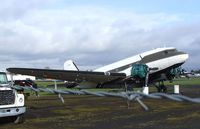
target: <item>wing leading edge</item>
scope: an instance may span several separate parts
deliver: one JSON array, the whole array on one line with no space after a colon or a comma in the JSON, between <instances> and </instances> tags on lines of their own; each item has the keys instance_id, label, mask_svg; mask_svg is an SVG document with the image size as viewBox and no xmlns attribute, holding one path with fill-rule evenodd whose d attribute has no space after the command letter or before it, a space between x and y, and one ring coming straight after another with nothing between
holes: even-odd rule
<instances>
[{"instance_id":1,"label":"wing leading edge","mask_svg":"<svg viewBox=\"0 0 200 129\"><path fill-rule=\"evenodd\" d=\"M78 82L87 81L97 83L103 83L112 81L117 80L123 79L127 76L126 75L125 73L107 73L101 72L83 71L79 71L61 70L45 69L41 69L23 68L8 68L7 71L11 73L17 74L28 75L35 76L41 78L48 78L61 80L68 81L73 81Z\"/></svg>"}]
</instances>

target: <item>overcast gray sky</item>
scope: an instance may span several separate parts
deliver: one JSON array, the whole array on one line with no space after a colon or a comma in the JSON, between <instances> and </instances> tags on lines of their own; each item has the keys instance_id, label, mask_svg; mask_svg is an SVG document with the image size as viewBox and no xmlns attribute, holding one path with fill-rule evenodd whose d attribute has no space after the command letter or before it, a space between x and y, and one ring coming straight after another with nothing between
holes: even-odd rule
<instances>
[{"instance_id":1,"label":"overcast gray sky","mask_svg":"<svg viewBox=\"0 0 200 129\"><path fill-rule=\"evenodd\" d=\"M187 69L199 69L200 47L200 7L199 9L200 2L197 0L153 0L149 1L145 0L109 0L109 2L105 0L94 1L90 0L6 0L2 0L0 6L0 60L1 64L0 69L4 70L5 68L12 67L28 67L43 68L47 66L51 68L63 69L63 64L66 60L70 59L74 60L81 69L92 69L148 50L159 47L175 47L179 50L189 53L190 57L184 66Z\"/></svg>"}]
</instances>

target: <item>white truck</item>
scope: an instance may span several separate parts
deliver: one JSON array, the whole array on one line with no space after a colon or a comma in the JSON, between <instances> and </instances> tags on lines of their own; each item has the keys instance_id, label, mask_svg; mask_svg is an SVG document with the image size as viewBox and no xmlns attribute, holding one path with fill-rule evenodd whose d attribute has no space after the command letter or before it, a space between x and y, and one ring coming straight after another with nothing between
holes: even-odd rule
<instances>
[{"instance_id":1,"label":"white truck","mask_svg":"<svg viewBox=\"0 0 200 129\"><path fill-rule=\"evenodd\" d=\"M24 120L24 114L26 110L25 103L25 99L23 94L21 93L19 93L15 90L9 87L9 85L7 77L5 72L0 72L0 119L3 119L5 117L11 117L16 119L14 119L14 123L22 123Z\"/></svg>"}]
</instances>

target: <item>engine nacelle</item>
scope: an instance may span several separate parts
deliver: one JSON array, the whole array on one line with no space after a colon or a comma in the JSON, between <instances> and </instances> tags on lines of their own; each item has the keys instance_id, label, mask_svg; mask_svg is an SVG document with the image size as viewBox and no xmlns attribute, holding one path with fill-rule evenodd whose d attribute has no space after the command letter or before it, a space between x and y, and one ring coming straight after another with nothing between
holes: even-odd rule
<instances>
[{"instance_id":1,"label":"engine nacelle","mask_svg":"<svg viewBox=\"0 0 200 129\"><path fill-rule=\"evenodd\" d=\"M131 72L131 76L135 78L144 79L145 79L146 76L148 72L148 66L145 64L133 64L132 67Z\"/></svg>"}]
</instances>

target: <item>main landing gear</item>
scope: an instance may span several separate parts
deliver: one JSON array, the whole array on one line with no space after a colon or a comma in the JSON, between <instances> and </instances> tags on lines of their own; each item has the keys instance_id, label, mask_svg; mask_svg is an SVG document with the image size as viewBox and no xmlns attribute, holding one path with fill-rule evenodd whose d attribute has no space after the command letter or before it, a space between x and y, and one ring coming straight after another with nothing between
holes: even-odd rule
<instances>
[{"instance_id":1,"label":"main landing gear","mask_svg":"<svg viewBox=\"0 0 200 129\"><path fill-rule=\"evenodd\" d=\"M167 88L164 84L164 81L162 81L157 84L159 85L155 85L157 89L158 93L159 92L167 93Z\"/></svg>"}]
</instances>

